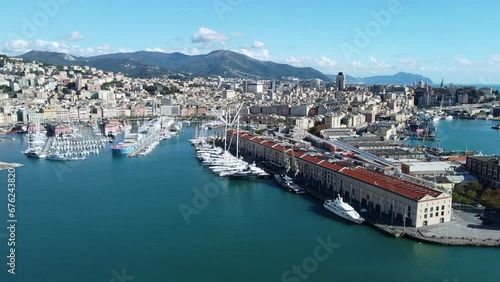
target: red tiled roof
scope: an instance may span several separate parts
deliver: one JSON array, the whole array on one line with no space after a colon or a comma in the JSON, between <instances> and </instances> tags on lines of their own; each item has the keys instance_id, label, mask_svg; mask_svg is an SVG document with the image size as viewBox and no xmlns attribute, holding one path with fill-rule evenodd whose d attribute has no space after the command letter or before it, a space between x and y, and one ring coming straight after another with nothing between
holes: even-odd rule
<instances>
[{"instance_id":1,"label":"red tiled roof","mask_svg":"<svg viewBox=\"0 0 500 282\"><path fill-rule=\"evenodd\" d=\"M312 156L306 153L297 151L293 151L293 153L296 157L319 166L341 173L369 184L377 186L383 189L403 196L412 199L417 200L422 198L427 195L435 197L441 194L441 192L430 189L426 187L402 180L398 178L364 168L360 166L353 168L351 163L341 161L335 163L331 163L324 159L316 156ZM248 133L244 134L240 133L240 137L263 145L281 152L288 148L273 142L256 137L252 134ZM228 130L229 133L235 134L235 130ZM286 153L291 155L291 150Z\"/></svg>"},{"instance_id":2,"label":"red tiled roof","mask_svg":"<svg viewBox=\"0 0 500 282\"><path fill-rule=\"evenodd\" d=\"M406 181L402 180L398 178L373 171L361 167L357 167L353 169L345 169L340 172L362 181L382 188L389 191L399 194L408 198L417 200L427 195L435 197L441 194L441 192L430 189L423 186L419 185Z\"/></svg>"},{"instance_id":3,"label":"red tiled roof","mask_svg":"<svg viewBox=\"0 0 500 282\"><path fill-rule=\"evenodd\" d=\"M448 160L453 161L461 162L465 162L467 158L466 156L452 156L448 157Z\"/></svg>"}]
</instances>

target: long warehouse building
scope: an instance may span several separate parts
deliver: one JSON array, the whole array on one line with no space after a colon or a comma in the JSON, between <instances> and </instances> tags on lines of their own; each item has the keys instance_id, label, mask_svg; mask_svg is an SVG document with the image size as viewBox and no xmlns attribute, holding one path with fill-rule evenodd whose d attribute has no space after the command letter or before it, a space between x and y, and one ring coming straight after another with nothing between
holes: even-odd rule
<instances>
[{"instance_id":1,"label":"long warehouse building","mask_svg":"<svg viewBox=\"0 0 500 282\"><path fill-rule=\"evenodd\" d=\"M337 194L342 195L345 201L355 201L359 205L353 205L353 208L370 210L370 214L379 214L391 218L396 223L403 223L417 227L437 224L450 221L452 198L449 194L406 181L396 177L339 160L314 152L305 151L273 139L259 136L247 131L240 131L238 139L235 130L229 130L227 138L235 145L239 138L239 152L254 159L272 164L277 168L291 167L292 171L297 170L296 180L309 184L309 191L324 198L335 198Z\"/></svg>"}]
</instances>

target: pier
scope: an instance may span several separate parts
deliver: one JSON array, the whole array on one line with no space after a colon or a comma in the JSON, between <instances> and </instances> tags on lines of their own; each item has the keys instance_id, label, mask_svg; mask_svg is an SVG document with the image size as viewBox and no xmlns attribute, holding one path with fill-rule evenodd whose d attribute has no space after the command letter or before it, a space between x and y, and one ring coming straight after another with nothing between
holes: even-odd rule
<instances>
[{"instance_id":1,"label":"pier","mask_svg":"<svg viewBox=\"0 0 500 282\"><path fill-rule=\"evenodd\" d=\"M128 155L128 157L134 157L143 156L147 154L153 150L160 142L166 139L171 137L172 133L171 134L170 129L174 124L174 119L160 118L148 122L139 128L139 133L143 134L143 139L139 143Z\"/></svg>"}]
</instances>

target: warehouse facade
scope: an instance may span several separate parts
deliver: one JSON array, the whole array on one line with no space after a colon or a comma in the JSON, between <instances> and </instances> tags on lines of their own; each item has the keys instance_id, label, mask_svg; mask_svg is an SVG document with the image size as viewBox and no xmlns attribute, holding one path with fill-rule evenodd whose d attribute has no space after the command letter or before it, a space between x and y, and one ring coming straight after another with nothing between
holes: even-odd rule
<instances>
[{"instance_id":1,"label":"warehouse facade","mask_svg":"<svg viewBox=\"0 0 500 282\"><path fill-rule=\"evenodd\" d=\"M324 199L329 198L334 198L339 194L358 211L365 209L372 214L379 214L390 218L395 223L404 223L409 226L421 227L427 225L432 225L450 221L452 197L448 194L409 182L387 174L375 171L340 160L334 160L327 156L302 149L294 148L289 144L284 144L277 140L258 136L250 132L240 131L239 136L239 152L259 161L265 161L276 168L282 168L288 166L293 173L295 169L297 181L308 184L308 191ZM227 138L235 145L236 139L236 130L229 130Z\"/></svg>"}]
</instances>

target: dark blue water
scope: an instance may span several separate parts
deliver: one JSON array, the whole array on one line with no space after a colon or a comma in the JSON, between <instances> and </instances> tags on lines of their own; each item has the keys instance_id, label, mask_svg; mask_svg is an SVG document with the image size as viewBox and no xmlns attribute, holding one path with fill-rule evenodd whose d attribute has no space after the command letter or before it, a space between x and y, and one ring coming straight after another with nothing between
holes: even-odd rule
<instances>
[{"instance_id":1,"label":"dark blue water","mask_svg":"<svg viewBox=\"0 0 500 282\"><path fill-rule=\"evenodd\" d=\"M364 225L355 225L341 221L325 211L321 203L314 198L285 193L271 181L249 182L244 181L232 182L222 181L198 164L194 157L194 151L187 141L194 131L186 127L184 133L163 143L149 155L141 158L116 158L111 155L108 148L100 156L92 156L84 162L62 164L41 160L26 159L21 153L21 141L4 140L0 145L0 157L1 161L22 162L25 166L17 170L17 229L16 276L8 274L6 265L8 252L5 239L0 238L0 281L253 281L498 281L500 253L498 249L448 247L420 244L409 240L389 238ZM5 230L7 212L6 193L6 172L0 172L0 230ZM322 241L332 243L328 250L323 247ZM179 207L188 212L183 216ZM300 272L292 273L300 266Z\"/></svg>"}]
</instances>

